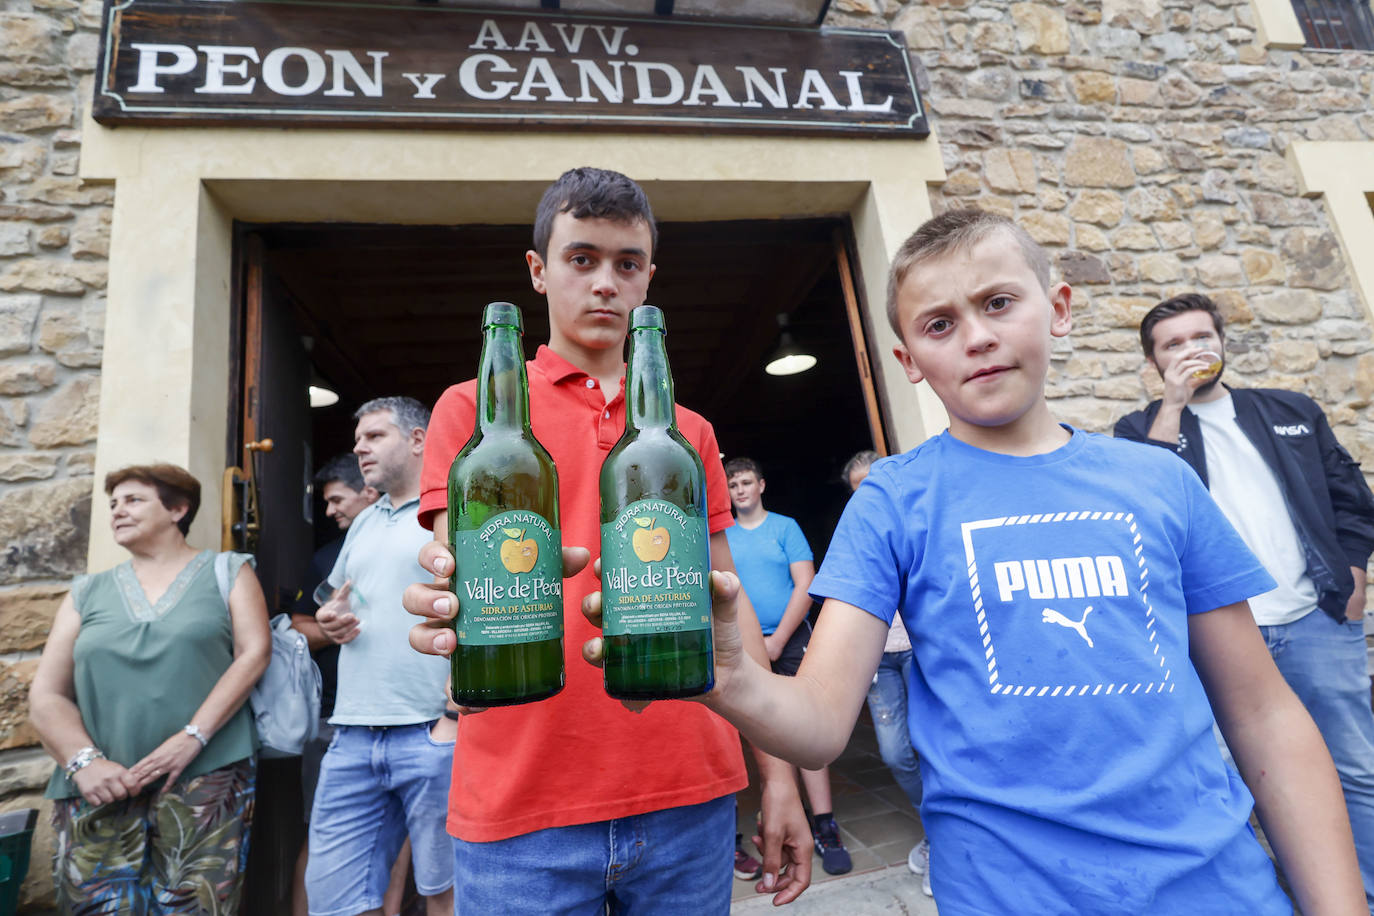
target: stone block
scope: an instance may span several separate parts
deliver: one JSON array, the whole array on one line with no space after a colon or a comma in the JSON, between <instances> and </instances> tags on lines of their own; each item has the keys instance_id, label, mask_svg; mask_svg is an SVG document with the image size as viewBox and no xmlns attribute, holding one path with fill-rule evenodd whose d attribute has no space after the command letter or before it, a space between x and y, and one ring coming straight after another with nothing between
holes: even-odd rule
<instances>
[{"instance_id":1,"label":"stone block","mask_svg":"<svg viewBox=\"0 0 1374 916\"><path fill-rule=\"evenodd\" d=\"M1088 314L1096 328L1128 328L1134 330L1138 329L1141 321L1146 313L1157 303L1153 298L1122 296L1102 296L1094 298Z\"/></svg>"},{"instance_id":2,"label":"stone block","mask_svg":"<svg viewBox=\"0 0 1374 916\"><path fill-rule=\"evenodd\" d=\"M1155 107L1164 104L1156 81L1123 77L1118 81L1117 86L1120 96L1120 104L1128 106L1148 106Z\"/></svg>"},{"instance_id":3,"label":"stone block","mask_svg":"<svg viewBox=\"0 0 1374 916\"><path fill-rule=\"evenodd\" d=\"M1267 226L1276 227L1311 225L1318 222L1318 213L1312 201L1301 198L1293 198L1257 191L1250 194L1250 201L1255 220Z\"/></svg>"},{"instance_id":4,"label":"stone block","mask_svg":"<svg viewBox=\"0 0 1374 916\"><path fill-rule=\"evenodd\" d=\"M28 692L38 660L34 658L10 663L0 662L0 750L34 746L39 743L37 734L28 720Z\"/></svg>"},{"instance_id":5,"label":"stone block","mask_svg":"<svg viewBox=\"0 0 1374 916\"><path fill-rule=\"evenodd\" d=\"M1160 246L1148 227L1140 224L1132 224L1123 227L1114 232L1111 237L1113 245L1122 249L1138 251L1155 250Z\"/></svg>"},{"instance_id":6,"label":"stone block","mask_svg":"<svg viewBox=\"0 0 1374 916\"><path fill-rule=\"evenodd\" d=\"M1037 181L1033 155L1029 150L998 148L986 151L983 155L984 165L984 176L994 190L1016 192L1034 192Z\"/></svg>"},{"instance_id":7,"label":"stone block","mask_svg":"<svg viewBox=\"0 0 1374 916\"><path fill-rule=\"evenodd\" d=\"M29 226L24 223L6 221L0 224L0 257L5 257L28 254L31 250Z\"/></svg>"},{"instance_id":8,"label":"stone block","mask_svg":"<svg viewBox=\"0 0 1374 916\"><path fill-rule=\"evenodd\" d=\"M1065 179L1068 184L1080 187L1103 188L1111 187L1126 188L1133 187L1136 182L1132 168L1127 144L1119 140L1095 137L1078 137L1071 144L1066 154L1065 169Z\"/></svg>"},{"instance_id":9,"label":"stone block","mask_svg":"<svg viewBox=\"0 0 1374 916\"><path fill-rule=\"evenodd\" d=\"M48 259L30 258L8 266L0 274L0 290L11 292L18 290L69 295L78 295L86 291L86 285L74 268L80 266L69 262ZM103 269L99 285L104 287Z\"/></svg>"},{"instance_id":10,"label":"stone block","mask_svg":"<svg viewBox=\"0 0 1374 916\"><path fill-rule=\"evenodd\" d=\"M44 791L55 767L55 762L45 751L35 748L8 752L0 755L0 797ZM1 607L4 599L0 599Z\"/></svg>"},{"instance_id":11,"label":"stone block","mask_svg":"<svg viewBox=\"0 0 1374 916\"><path fill-rule=\"evenodd\" d=\"M1282 289L1260 295L1252 296L1250 300L1251 307L1256 315L1264 320L1279 324L1304 324L1314 321L1320 317L1322 312L1321 302L1318 296L1310 290L1292 289Z\"/></svg>"},{"instance_id":12,"label":"stone block","mask_svg":"<svg viewBox=\"0 0 1374 916\"><path fill-rule=\"evenodd\" d=\"M1285 271L1281 260L1267 249L1247 248L1242 251L1240 256L1245 273L1251 285L1281 285L1285 279Z\"/></svg>"},{"instance_id":13,"label":"stone block","mask_svg":"<svg viewBox=\"0 0 1374 916\"><path fill-rule=\"evenodd\" d=\"M1167 163L1163 155L1152 146L1138 146L1133 151L1133 161L1136 172L1142 175L1152 175L1160 172L1167 168Z\"/></svg>"},{"instance_id":14,"label":"stone block","mask_svg":"<svg viewBox=\"0 0 1374 916\"><path fill-rule=\"evenodd\" d=\"M1075 223L1074 228L1075 240L1078 248L1090 251L1105 251L1111 247L1111 242L1103 231L1097 227L1087 223Z\"/></svg>"},{"instance_id":15,"label":"stone block","mask_svg":"<svg viewBox=\"0 0 1374 916\"><path fill-rule=\"evenodd\" d=\"M1248 324L1254 320L1254 314L1245 296L1238 290L1214 290L1209 292L1210 296L1217 305L1228 326L1236 326Z\"/></svg>"},{"instance_id":16,"label":"stone block","mask_svg":"<svg viewBox=\"0 0 1374 916\"><path fill-rule=\"evenodd\" d=\"M1223 138L1228 145L1235 147L1264 150L1272 149L1274 144L1273 135L1268 131L1257 127L1245 126L1230 129L1223 132Z\"/></svg>"},{"instance_id":17,"label":"stone block","mask_svg":"<svg viewBox=\"0 0 1374 916\"><path fill-rule=\"evenodd\" d=\"M0 12L0 58L21 63L56 63L58 45L61 33L52 17L25 12Z\"/></svg>"},{"instance_id":18,"label":"stone block","mask_svg":"<svg viewBox=\"0 0 1374 916\"><path fill-rule=\"evenodd\" d=\"M1142 43L1140 34L1132 29L1101 26L1092 30L1090 37L1092 47L1103 57L1133 60L1140 56Z\"/></svg>"},{"instance_id":19,"label":"stone block","mask_svg":"<svg viewBox=\"0 0 1374 916\"><path fill-rule=\"evenodd\" d=\"M112 204L114 195L114 189L111 183L88 182L77 177L59 176L49 176L35 180L22 190L20 199L56 205L74 205L83 206L97 204Z\"/></svg>"},{"instance_id":20,"label":"stone block","mask_svg":"<svg viewBox=\"0 0 1374 916\"><path fill-rule=\"evenodd\" d=\"M1155 235L1164 249L1171 250L1188 247L1196 243L1192 228L1189 223L1182 221L1161 221L1154 224Z\"/></svg>"},{"instance_id":21,"label":"stone block","mask_svg":"<svg viewBox=\"0 0 1374 916\"><path fill-rule=\"evenodd\" d=\"M1140 221L1177 220L1181 214L1178 198L1168 188L1138 188L1128 193L1126 199L1127 209L1131 216Z\"/></svg>"},{"instance_id":22,"label":"stone block","mask_svg":"<svg viewBox=\"0 0 1374 916\"><path fill-rule=\"evenodd\" d=\"M78 258L104 258L109 255L110 229L112 214L111 208L102 207L83 210L78 215L71 234L70 249L72 256Z\"/></svg>"},{"instance_id":23,"label":"stone block","mask_svg":"<svg viewBox=\"0 0 1374 916\"><path fill-rule=\"evenodd\" d=\"M1068 245L1070 240L1071 224L1067 218L1059 214L1040 211L1031 211L1021 215L1018 221L1020 225L1034 240L1043 245Z\"/></svg>"},{"instance_id":24,"label":"stone block","mask_svg":"<svg viewBox=\"0 0 1374 916\"><path fill-rule=\"evenodd\" d=\"M1102 22L1109 26L1129 28L1139 33L1147 35L1159 33L1165 30L1164 11L1160 0L1104 0L1102 7Z\"/></svg>"},{"instance_id":25,"label":"stone block","mask_svg":"<svg viewBox=\"0 0 1374 916\"><path fill-rule=\"evenodd\" d=\"M971 205L986 212L996 213L1009 219L1016 219L1016 207L1014 201L1008 198L994 195L987 195L970 201Z\"/></svg>"},{"instance_id":26,"label":"stone block","mask_svg":"<svg viewBox=\"0 0 1374 916\"><path fill-rule=\"evenodd\" d=\"M1109 74L1091 71L1074 72L1070 77L1069 85L1075 99L1081 104L1114 103L1116 98L1116 82Z\"/></svg>"},{"instance_id":27,"label":"stone block","mask_svg":"<svg viewBox=\"0 0 1374 916\"><path fill-rule=\"evenodd\" d=\"M948 173L946 180L941 187L942 193L952 196L970 196L979 194L982 190L982 181L978 174L968 169L960 169Z\"/></svg>"},{"instance_id":28,"label":"stone block","mask_svg":"<svg viewBox=\"0 0 1374 916\"><path fill-rule=\"evenodd\" d=\"M1015 3L1010 6L1015 29L1017 43L1020 50L1043 55L1062 55L1070 52L1070 36L1067 19L1058 8L1035 3Z\"/></svg>"},{"instance_id":29,"label":"stone block","mask_svg":"<svg viewBox=\"0 0 1374 916\"><path fill-rule=\"evenodd\" d=\"M1220 169L1208 169L1203 175L1200 184L1202 199L1208 202L1234 204L1238 202L1239 198L1232 186L1232 178L1227 172Z\"/></svg>"},{"instance_id":30,"label":"stone block","mask_svg":"<svg viewBox=\"0 0 1374 916\"><path fill-rule=\"evenodd\" d=\"M41 649L47 638L57 608L68 591L67 587L43 586L10 588L0 592L0 652L15 653ZM0 787L4 784L3 767L0 767Z\"/></svg>"},{"instance_id":31,"label":"stone block","mask_svg":"<svg viewBox=\"0 0 1374 916\"><path fill-rule=\"evenodd\" d=\"M1069 212L1076 220L1109 227L1117 225L1121 220L1125 211L1125 202L1119 194L1105 190L1084 190L1078 194L1077 198L1070 207Z\"/></svg>"},{"instance_id":32,"label":"stone block","mask_svg":"<svg viewBox=\"0 0 1374 916\"><path fill-rule=\"evenodd\" d=\"M1207 288L1242 286L1246 284L1246 277L1239 259L1231 255L1207 255L1198 260L1195 267L1199 284Z\"/></svg>"},{"instance_id":33,"label":"stone block","mask_svg":"<svg viewBox=\"0 0 1374 916\"><path fill-rule=\"evenodd\" d=\"M1273 367L1279 371L1290 373L1306 373L1316 368L1320 360L1320 356L1317 344L1311 341L1301 340L1286 340L1273 343L1270 348L1270 356Z\"/></svg>"},{"instance_id":34,"label":"stone block","mask_svg":"<svg viewBox=\"0 0 1374 916\"><path fill-rule=\"evenodd\" d=\"M16 355L29 352L32 345L32 336L38 312L42 302L42 296L31 294L0 295L0 357Z\"/></svg>"},{"instance_id":35,"label":"stone block","mask_svg":"<svg viewBox=\"0 0 1374 916\"><path fill-rule=\"evenodd\" d=\"M1288 280L1290 286L1328 290L1334 290L1346 285L1346 273L1343 257L1336 237L1330 232L1318 229L1298 228L1285 232L1281 244L1281 252L1289 267Z\"/></svg>"},{"instance_id":36,"label":"stone block","mask_svg":"<svg viewBox=\"0 0 1374 916\"><path fill-rule=\"evenodd\" d=\"M81 451L68 454L66 458L65 469L68 476L89 476L93 474L94 460L94 451Z\"/></svg>"},{"instance_id":37,"label":"stone block","mask_svg":"<svg viewBox=\"0 0 1374 916\"><path fill-rule=\"evenodd\" d=\"M56 368L49 360L8 363L0 364L0 395L10 396L32 394L53 387L56 383Z\"/></svg>"},{"instance_id":38,"label":"stone block","mask_svg":"<svg viewBox=\"0 0 1374 916\"><path fill-rule=\"evenodd\" d=\"M79 304L55 303L48 306L43 312L38 327L38 345L43 351L51 353L84 346L88 343Z\"/></svg>"},{"instance_id":39,"label":"stone block","mask_svg":"<svg viewBox=\"0 0 1374 916\"><path fill-rule=\"evenodd\" d=\"M1223 220L1214 213L1206 212L1198 214L1192 218L1193 227L1196 237L1197 244L1204 249L1213 249L1220 246L1226 239L1226 228Z\"/></svg>"},{"instance_id":40,"label":"stone block","mask_svg":"<svg viewBox=\"0 0 1374 916\"><path fill-rule=\"evenodd\" d=\"M906 5L891 22L892 28L903 33L909 48L916 50L931 50L940 49L945 46L945 30L940 10L932 6L924 4Z\"/></svg>"},{"instance_id":41,"label":"stone block","mask_svg":"<svg viewBox=\"0 0 1374 916\"><path fill-rule=\"evenodd\" d=\"M1140 277L1149 283L1161 283L1176 282L1182 278L1182 267L1178 257L1172 254L1152 254L1141 257L1138 261L1137 265Z\"/></svg>"},{"instance_id":42,"label":"stone block","mask_svg":"<svg viewBox=\"0 0 1374 916\"><path fill-rule=\"evenodd\" d=\"M995 51L1003 53L1013 53L1015 49L1015 32L1011 25L1000 22L979 22L972 29L970 34L972 47L976 50L985 51Z\"/></svg>"},{"instance_id":43,"label":"stone block","mask_svg":"<svg viewBox=\"0 0 1374 916\"><path fill-rule=\"evenodd\" d=\"M99 377L94 375L83 375L72 379L50 396L38 407L29 434L30 443L39 449L71 445L81 445L95 441L98 417Z\"/></svg>"},{"instance_id":44,"label":"stone block","mask_svg":"<svg viewBox=\"0 0 1374 916\"><path fill-rule=\"evenodd\" d=\"M1103 285L1112 283L1112 275L1106 264L1099 258L1081 251L1069 251L1060 254L1056 260L1062 280L1072 286L1087 285Z\"/></svg>"},{"instance_id":45,"label":"stone block","mask_svg":"<svg viewBox=\"0 0 1374 916\"><path fill-rule=\"evenodd\" d=\"M55 475L58 462L57 454L41 453L30 453L0 452L0 481L8 482L49 479ZM5 631L0 628L0 644L3 644ZM3 604L3 595L0 595L0 604Z\"/></svg>"},{"instance_id":46,"label":"stone block","mask_svg":"<svg viewBox=\"0 0 1374 916\"><path fill-rule=\"evenodd\" d=\"M58 225L51 225L40 228L36 236L38 246L47 250L57 250L66 246L69 240L69 231L66 227Z\"/></svg>"},{"instance_id":47,"label":"stone block","mask_svg":"<svg viewBox=\"0 0 1374 916\"><path fill-rule=\"evenodd\" d=\"M0 504L0 585L22 584L25 580L42 579L66 580L85 571L92 491L92 478L61 479L8 487ZM0 701L0 711L6 707Z\"/></svg>"},{"instance_id":48,"label":"stone block","mask_svg":"<svg viewBox=\"0 0 1374 916\"><path fill-rule=\"evenodd\" d=\"M1095 397L1117 400L1136 400L1141 394L1139 382L1135 377L1116 377L1097 382L1093 387L1093 393Z\"/></svg>"},{"instance_id":49,"label":"stone block","mask_svg":"<svg viewBox=\"0 0 1374 916\"><path fill-rule=\"evenodd\" d=\"M0 123L9 131L22 133L72 125L74 109L71 99L56 95L34 94L0 102Z\"/></svg>"},{"instance_id":50,"label":"stone block","mask_svg":"<svg viewBox=\"0 0 1374 916\"><path fill-rule=\"evenodd\" d=\"M1059 211L1064 209L1068 203L1068 199L1066 195L1059 191L1054 189L1047 189L1039 192L1037 196L1037 204L1040 209L1051 211Z\"/></svg>"}]
</instances>

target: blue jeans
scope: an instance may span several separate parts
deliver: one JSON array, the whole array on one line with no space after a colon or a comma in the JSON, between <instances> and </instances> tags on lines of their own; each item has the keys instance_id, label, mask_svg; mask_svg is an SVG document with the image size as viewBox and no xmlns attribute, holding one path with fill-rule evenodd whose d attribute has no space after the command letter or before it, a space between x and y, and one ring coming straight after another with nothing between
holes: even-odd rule
<instances>
[{"instance_id":1,"label":"blue jeans","mask_svg":"<svg viewBox=\"0 0 1374 916\"><path fill-rule=\"evenodd\" d=\"M1309 711L1332 756L1343 790L1370 912L1374 915L1374 726L1363 624L1359 621L1338 623L1324 612L1317 609L1291 624L1259 627L1280 672Z\"/></svg>"},{"instance_id":2,"label":"blue jeans","mask_svg":"<svg viewBox=\"0 0 1374 916\"><path fill-rule=\"evenodd\" d=\"M867 699L882 759L916 810L920 809L923 793L921 774L908 729L907 687L913 663L912 650L899 652L887 652L883 654Z\"/></svg>"},{"instance_id":3,"label":"blue jeans","mask_svg":"<svg viewBox=\"0 0 1374 916\"><path fill-rule=\"evenodd\" d=\"M417 890L426 897L440 894L454 884L449 841L445 825L455 742L436 742L430 735L431 722L393 727L337 726L321 765L309 827L309 856L305 878L311 916L350 916L381 907L391 869L407 836L411 839L413 871Z\"/></svg>"},{"instance_id":4,"label":"blue jeans","mask_svg":"<svg viewBox=\"0 0 1374 916\"><path fill-rule=\"evenodd\" d=\"M735 830L735 800L732 794L708 802L586 824L546 829L494 842L474 843L454 838L455 911L459 916L577 914L659 914L693 916L728 913L730 908Z\"/></svg>"}]
</instances>

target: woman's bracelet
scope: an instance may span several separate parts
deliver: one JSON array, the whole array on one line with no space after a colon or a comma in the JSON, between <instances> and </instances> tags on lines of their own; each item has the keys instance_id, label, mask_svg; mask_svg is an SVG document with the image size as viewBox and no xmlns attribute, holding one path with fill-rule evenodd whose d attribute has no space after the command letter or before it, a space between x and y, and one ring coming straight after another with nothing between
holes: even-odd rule
<instances>
[{"instance_id":1,"label":"woman's bracelet","mask_svg":"<svg viewBox=\"0 0 1374 916\"><path fill-rule=\"evenodd\" d=\"M64 767L64 772L68 779L98 759L106 759L105 755L100 750L93 746L87 746L78 750L67 762Z\"/></svg>"}]
</instances>

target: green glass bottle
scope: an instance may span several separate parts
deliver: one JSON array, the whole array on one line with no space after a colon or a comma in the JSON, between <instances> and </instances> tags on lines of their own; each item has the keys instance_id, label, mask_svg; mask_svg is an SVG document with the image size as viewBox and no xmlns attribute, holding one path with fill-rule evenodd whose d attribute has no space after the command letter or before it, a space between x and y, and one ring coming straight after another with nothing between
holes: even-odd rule
<instances>
[{"instance_id":1,"label":"green glass bottle","mask_svg":"<svg viewBox=\"0 0 1374 916\"><path fill-rule=\"evenodd\" d=\"M602 583L605 690L619 699L661 699L699 695L712 689L714 679L709 582L710 556L705 475L699 455L677 429L672 380L665 347L665 327L661 309L647 305L634 309L629 322L630 344L626 378L626 430L604 461L600 478Z\"/></svg>"},{"instance_id":2,"label":"green glass bottle","mask_svg":"<svg viewBox=\"0 0 1374 916\"><path fill-rule=\"evenodd\" d=\"M448 533L457 564L449 585L460 600L454 624L458 644L452 656L452 690L458 704L482 707L519 704L553 696L564 686L562 566L557 473L551 456L533 436L530 424L528 382L521 340L523 327L520 310L511 303L490 303L483 312L483 344L477 381L476 419L472 436L451 464L448 489Z\"/></svg>"}]
</instances>

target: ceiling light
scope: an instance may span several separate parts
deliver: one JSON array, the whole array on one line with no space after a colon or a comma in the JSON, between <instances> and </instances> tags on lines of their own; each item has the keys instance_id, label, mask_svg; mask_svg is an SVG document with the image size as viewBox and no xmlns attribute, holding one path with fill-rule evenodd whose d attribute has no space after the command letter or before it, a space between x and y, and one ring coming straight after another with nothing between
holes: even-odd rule
<instances>
[{"instance_id":1,"label":"ceiling light","mask_svg":"<svg viewBox=\"0 0 1374 916\"><path fill-rule=\"evenodd\" d=\"M807 371L816 365L817 361L815 356L807 352L796 343L789 330L789 320L787 314L778 314L777 320L781 330L776 347L768 358L763 371L772 376L785 376L798 374Z\"/></svg>"},{"instance_id":2,"label":"ceiling light","mask_svg":"<svg viewBox=\"0 0 1374 916\"><path fill-rule=\"evenodd\" d=\"M339 401L339 396L335 391L323 386L310 385L308 390L309 394L310 406L313 408L322 408L332 406Z\"/></svg>"}]
</instances>

